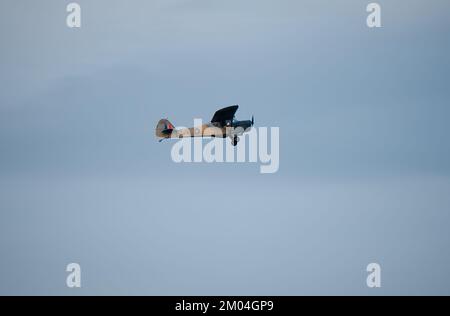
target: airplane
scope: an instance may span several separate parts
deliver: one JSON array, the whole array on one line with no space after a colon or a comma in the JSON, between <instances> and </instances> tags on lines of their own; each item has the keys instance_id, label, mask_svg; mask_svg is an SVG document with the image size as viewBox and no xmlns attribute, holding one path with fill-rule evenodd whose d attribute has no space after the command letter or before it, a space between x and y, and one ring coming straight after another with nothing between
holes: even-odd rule
<instances>
[{"instance_id":1,"label":"airplane","mask_svg":"<svg viewBox=\"0 0 450 316\"><path fill-rule=\"evenodd\" d=\"M239 136L243 135L243 133L249 131L254 124L254 117L250 120L244 120L240 121L235 119L235 114L239 106L237 104L232 106L226 107L216 111L210 123L204 124L198 127L180 129L176 129L172 123L166 119L159 120L155 131L156 137L160 138L159 143L165 139L189 137L230 137L232 146L236 146L239 140Z\"/></svg>"}]
</instances>

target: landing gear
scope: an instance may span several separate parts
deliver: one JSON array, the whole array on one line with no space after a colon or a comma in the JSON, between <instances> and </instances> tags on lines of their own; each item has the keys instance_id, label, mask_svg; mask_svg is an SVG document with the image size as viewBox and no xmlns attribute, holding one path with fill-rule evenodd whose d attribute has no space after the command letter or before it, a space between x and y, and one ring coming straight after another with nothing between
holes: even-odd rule
<instances>
[{"instance_id":1,"label":"landing gear","mask_svg":"<svg viewBox=\"0 0 450 316\"><path fill-rule=\"evenodd\" d=\"M231 144L234 146L236 146L239 141L239 138L236 134L231 140Z\"/></svg>"}]
</instances>

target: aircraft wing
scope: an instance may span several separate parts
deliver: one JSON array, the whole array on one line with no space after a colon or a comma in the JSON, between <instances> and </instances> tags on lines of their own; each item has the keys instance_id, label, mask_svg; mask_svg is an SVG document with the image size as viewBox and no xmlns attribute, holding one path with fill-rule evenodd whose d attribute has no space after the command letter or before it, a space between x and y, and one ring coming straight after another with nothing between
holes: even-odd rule
<instances>
[{"instance_id":1,"label":"aircraft wing","mask_svg":"<svg viewBox=\"0 0 450 316\"><path fill-rule=\"evenodd\" d=\"M216 111L212 119L211 118L211 123L219 123L223 124L225 121L233 119L236 112L238 108L238 105L233 105Z\"/></svg>"}]
</instances>

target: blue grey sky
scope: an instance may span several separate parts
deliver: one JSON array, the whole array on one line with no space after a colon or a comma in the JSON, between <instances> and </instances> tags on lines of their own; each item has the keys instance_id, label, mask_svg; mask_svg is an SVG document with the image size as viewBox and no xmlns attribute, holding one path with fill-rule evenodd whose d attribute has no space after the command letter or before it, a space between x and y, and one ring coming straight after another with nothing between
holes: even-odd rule
<instances>
[{"instance_id":1,"label":"blue grey sky","mask_svg":"<svg viewBox=\"0 0 450 316\"><path fill-rule=\"evenodd\" d=\"M82 28L73 30L66 26L66 5L71 1L43 0L38 2L5 0L0 5L0 294L137 294L166 295L450 294L449 254L450 182L449 105L450 83L449 1L378 1L382 9L382 28L371 29L366 26L366 1L354 0L337 1L251 0L77 1L81 6ZM254 115L257 126L280 126L280 170L274 174L259 174L259 164L175 164L170 157L172 142L157 143L153 132L158 119L167 117L176 125L189 126L194 118L210 119L216 109L233 104L241 104L236 117L246 119ZM65 266L71 262L79 262L82 268L82 289L67 289ZM370 261L382 264L382 288L366 288L366 267Z\"/></svg>"}]
</instances>

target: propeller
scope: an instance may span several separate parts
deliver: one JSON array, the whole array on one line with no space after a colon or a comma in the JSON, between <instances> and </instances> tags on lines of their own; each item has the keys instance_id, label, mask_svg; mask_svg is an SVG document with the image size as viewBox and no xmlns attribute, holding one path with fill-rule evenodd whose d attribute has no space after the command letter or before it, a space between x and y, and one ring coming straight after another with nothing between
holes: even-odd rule
<instances>
[{"instance_id":1,"label":"propeller","mask_svg":"<svg viewBox=\"0 0 450 316\"><path fill-rule=\"evenodd\" d=\"M252 115L251 125L253 126L254 124L254 116Z\"/></svg>"}]
</instances>

